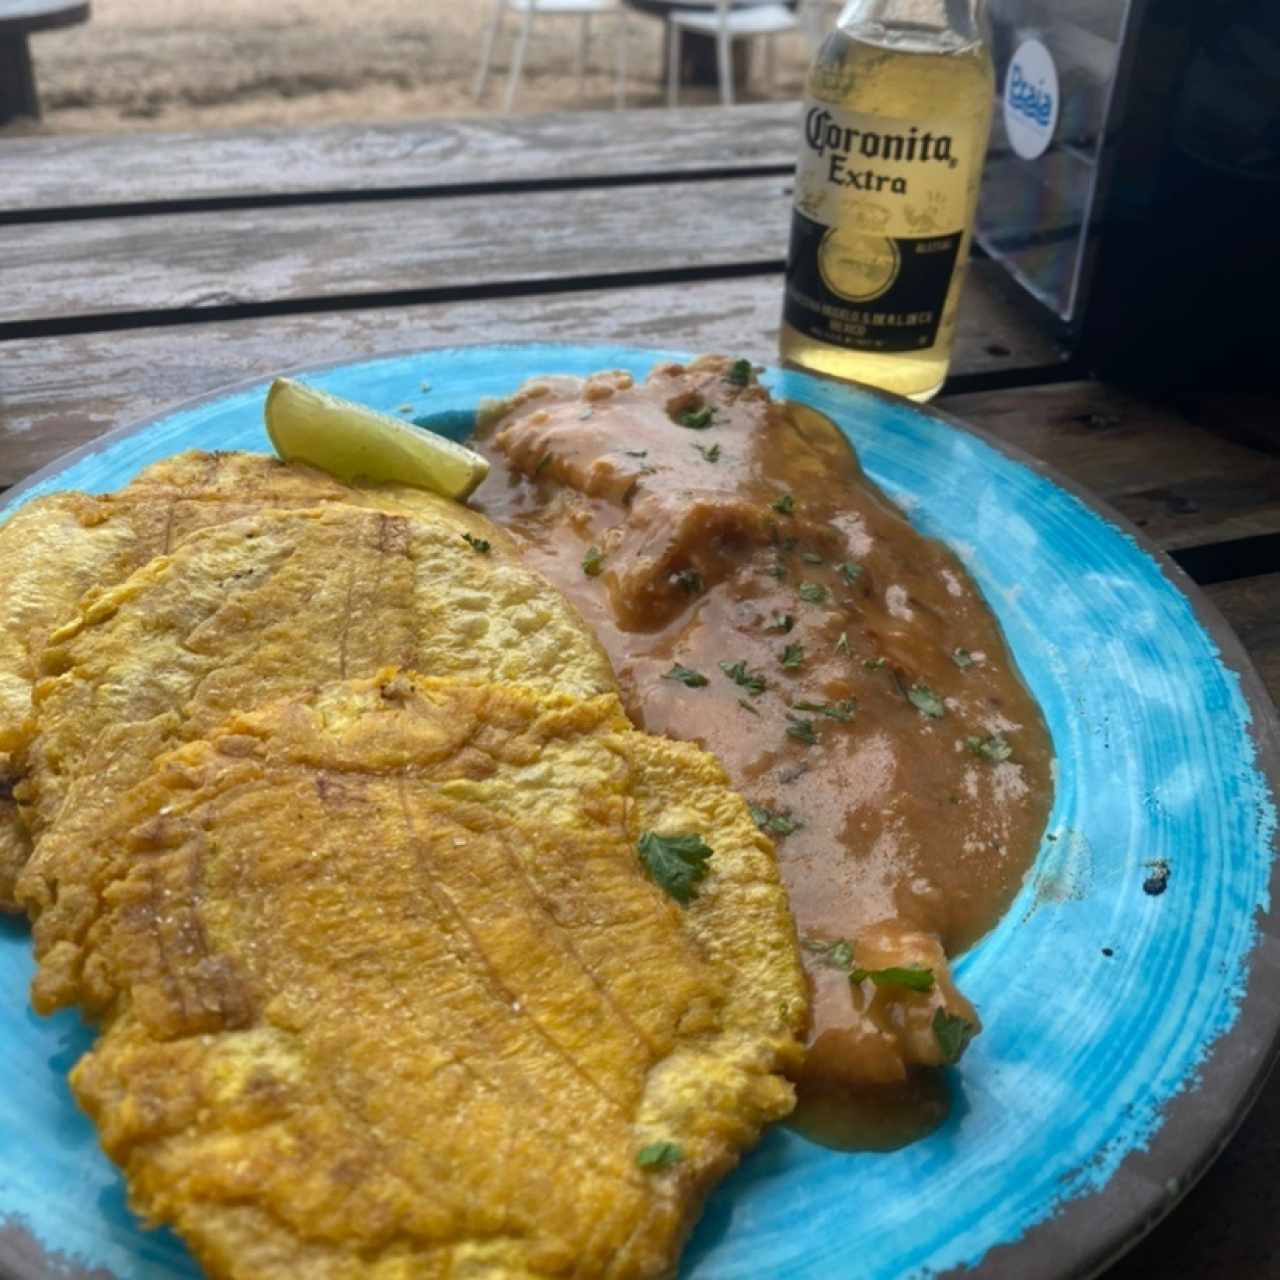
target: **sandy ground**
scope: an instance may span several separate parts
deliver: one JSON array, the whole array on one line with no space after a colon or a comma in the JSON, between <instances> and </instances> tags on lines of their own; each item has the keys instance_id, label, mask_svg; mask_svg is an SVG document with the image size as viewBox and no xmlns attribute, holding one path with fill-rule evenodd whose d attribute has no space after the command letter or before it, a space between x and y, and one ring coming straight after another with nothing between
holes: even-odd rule
<instances>
[{"instance_id":1,"label":"sandy ground","mask_svg":"<svg viewBox=\"0 0 1280 1280\"><path fill-rule=\"evenodd\" d=\"M31 44L45 116L39 124L10 126L13 132L106 132L374 121L498 112L517 20L507 15L486 94L477 102L470 86L490 12L490 0L132 0L93 0L93 15L88 25L33 35ZM536 20L515 110L522 113L613 106L613 43L611 23L601 19L582 96L573 70L578 26L576 21L545 15ZM630 20L630 106L660 106L661 23L635 14ZM771 91L758 71L744 100L797 95L808 53L799 34L779 38L777 79ZM690 104L716 100L714 91L692 90L681 98Z\"/></svg>"}]
</instances>

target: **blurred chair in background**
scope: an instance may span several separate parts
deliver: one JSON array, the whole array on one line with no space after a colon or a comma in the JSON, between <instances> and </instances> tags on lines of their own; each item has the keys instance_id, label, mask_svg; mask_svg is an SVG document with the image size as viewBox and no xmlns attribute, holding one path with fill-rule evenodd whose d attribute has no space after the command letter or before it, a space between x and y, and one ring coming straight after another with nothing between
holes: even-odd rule
<instances>
[{"instance_id":1,"label":"blurred chair in background","mask_svg":"<svg viewBox=\"0 0 1280 1280\"><path fill-rule=\"evenodd\" d=\"M473 86L473 95L478 99L482 94L487 80L499 28L507 10L519 15L521 21L511 58L502 111L509 113L513 106L517 84L521 75L534 16L576 17L581 24L575 67L581 98L584 88L586 67L591 35L591 19L595 16L609 17L615 24L615 104L619 109L625 105L626 79L627 15L621 0L495 0L491 20L485 36L480 62Z\"/></svg>"},{"instance_id":2,"label":"blurred chair in background","mask_svg":"<svg viewBox=\"0 0 1280 1280\"><path fill-rule=\"evenodd\" d=\"M770 3L765 0L717 0L714 5L696 9L676 9L668 17L667 105L677 106L680 74L682 35L688 32L712 38L716 41L718 78L722 105L732 105L734 101L733 67L731 45L735 39L762 37L765 41L765 76L768 87L772 88L775 77L775 40L778 35L798 31L804 34L812 47L816 47L829 28L833 8L831 0L800 0L795 10L780 3Z\"/></svg>"}]
</instances>

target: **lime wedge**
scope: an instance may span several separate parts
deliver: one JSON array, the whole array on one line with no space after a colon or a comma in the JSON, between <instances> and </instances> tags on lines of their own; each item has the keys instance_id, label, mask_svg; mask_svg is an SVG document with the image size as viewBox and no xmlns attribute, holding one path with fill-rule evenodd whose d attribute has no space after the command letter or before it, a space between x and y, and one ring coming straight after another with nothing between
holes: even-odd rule
<instances>
[{"instance_id":1,"label":"lime wedge","mask_svg":"<svg viewBox=\"0 0 1280 1280\"><path fill-rule=\"evenodd\" d=\"M453 441L371 409L286 378L276 378L267 395L264 412L267 433L278 455L286 462L304 462L324 470L345 481L365 480L413 485L459 501L468 497L488 474L489 461Z\"/></svg>"}]
</instances>

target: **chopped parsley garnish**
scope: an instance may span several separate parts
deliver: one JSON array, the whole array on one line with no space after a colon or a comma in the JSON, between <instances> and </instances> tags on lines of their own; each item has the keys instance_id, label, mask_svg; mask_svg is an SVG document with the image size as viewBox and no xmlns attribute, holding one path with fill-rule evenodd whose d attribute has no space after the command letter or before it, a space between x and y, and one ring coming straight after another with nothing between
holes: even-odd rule
<instances>
[{"instance_id":1,"label":"chopped parsley garnish","mask_svg":"<svg viewBox=\"0 0 1280 1280\"><path fill-rule=\"evenodd\" d=\"M536 466L533 473L536 478L543 470L547 466L551 463L553 455L549 452L544 454Z\"/></svg>"},{"instance_id":2,"label":"chopped parsley garnish","mask_svg":"<svg viewBox=\"0 0 1280 1280\"><path fill-rule=\"evenodd\" d=\"M831 942L820 940L804 940L802 944L804 949L817 956L824 966L841 970L847 973L851 971L853 966L853 949L848 941L841 939Z\"/></svg>"},{"instance_id":3,"label":"chopped parsley garnish","mask_svg":"<svg viewBox=\"0 0 1280 1280\"><path fill-rule=\"evenodd\" d=\"M798 644L789 644L784 649L780 660L783 668L789 670L798 669L804 661L805 655L803 646Z\"/></svg>"},{"instance_id":4,"label":"chopped parsley garnish","mask_svg":"<svg viewBox=\"0 0 1280 1280\"><path fill-rule=\"evenodd\" d=\"M741 707L753 714L758 716L760 713L757 707L744 698L739 698L738 703Z\"/></svg>"},{"instance_id":5,"label":"chopped parsley garnish","mask_svg":"<svg viewBox=\"0 0 1280 1280\"><path fill-rule=\"evenodd\" d=\"M859 578L863 571L861 566L850 562L844 562L837 566L837 571L846 582L851 584Z\"/></svg>"},{"instance_id":6,"label":"chopped parsley garnish","mask_svg":"<svg viewBox=\"0 0 1280 1280\"><path fill-rule=\"evenodd\" d=\"M945 707L941 699L928 686L921 684L915 684L906 691L907 698L916 708L929 718L941 718L945 712Z\"/></svg>"},{"instance_id":7,"label":"chopped parsley garnish","mask_svg":"<svg viewBox=\"0 0 1280 1280\"><path fill-rule=\"evenodd\" d=\"M586 552L582 561L582 569L585 575L593 577L597 576L602 572L605 557L599 548L593 545Z\"/></svg>"},{"instance_id":8,"label":"chopped parsley garnish","mask_svg":"<svg viewBox=\"0 0 1280 1280\"><path fill-rule=\"evenodd\" d=\"M678 424L688 428L698 430L707 428L711 423L714 412L713 406L704 405L696 409L688 410L679 414L676 420Z\"/></svg>"},{"instance_id":9,"label":"chopped parsley garnish","mask_svg":"<svg viewBox=\"0 0 1280 1280\"><path fill-rule=\"evenodd\" d=\"M863 666L868 670L877 670L883 668L886 664L886 660L883 656L864 661Z\"/></svg>"},{"instance_id":10,"label":"chopped parsley garnish","mask_svg":"<svg viewBox=\"0 0 1280 1280\"><path fill-rule=\"evenodd\" d=\"M677 681L690 688L698 688L706 686L709 682L706 676L697 671L675 663L669 672L664 674L661 679Z\"/></svg>"},{"instance_id":11,"label":"chopped parsley garnish","mask_svg":"<svg viewBox=\"0 0 1280 1280\"><path fill-rule=\"evenodd\" d=\"M850 982L857 984L869 979L877 986L900 986L916 992L926 993L932 990L934 985L934 974L930 968L914 967L891 967L875 970L855 968L850 971Z\"/></svg>"},{"instance_id":12,"label":"chopped parsley garnish","mask_svg":"<svg viewBox=\"0 0 1280 1280\"><path fill-rule=\"evenodd\" d=\"M752 372L752 363L746 359L736 359L725 375L725 381L737 386L745 386L750 383Z\"/></svg>"},{"instance_id":13,"label":"chopped parsley garnish","mask_svg":"<svg viewBox=\"0 0 1280 1280\"><path fill-rule=\"evenodd\" d=\"M962 648L956 648L951 655L956 665L962 669L964 669L974 665L975 660L971 654L966 650Z\"/></svg>"},{"instance_id":14,"label":"chopped parsley garnish","mask_svg":"<svg viewBox=\"0 0 1280 1280\"><path fill-rule=\"evenodd\" d=\"M790 614L773 614L764 630L772 632L789 633L794 625L794 617Z\"/></svg>"},{"instance_id":15,"label":"chopped parsley garnish","mask_svg":"<svg viewBox=\"0 0 1280 1280\"><path fill-rule=\"evenodd\" d=\"M480 538L474 536L468 532L464 532L462 535L463 540L472 547L473 550L479 554L488 554L491 550L491 543L487 540Z\"/></svg>"},{"instance_id":16,"label":"chopped parsley garnish","mask_svg":"<svg viewBox=\"0 0 1280 1280\"><path fill-rule=\"evenodd\" d=\"M789 493L781 496L771 504L771 508L781 514L790 515L794 513L795 506L793 497Z\"/></svg>"},{"instance_id":17,"label":"chopped parsley garnish","mask_svg":"<svg viewBox=\"0 0 1280 1280\"><path fill-rule=\"evenodd\" d=\"M636 1155L636 1163L640 1168L657 1169L667 1168L681 1161L684 1154L682 1149L679 1145L669 1141L659 1141L647 1145L639 1150Z\"/></svg>"},{"instance_id":18,"label":"chopped parsley garnish","mask_svg":"<svg viewBox=\"0 0 1280 1280\"><path fill-rule=\"evenodd\" d=\"M825 587L817 583L803 582L798 586L798 593L801 599L809 603L818 604L824 603L828 597L828 592Z\"/></svg>"},{"instance_id":19,"label":"chopped parsley garnish","mask_svg":"<svg viewBox=\"0 0 1280 1280\"><path fill-rule=\"evenodd\" d=\"M766 680L762 674L748 672L745 662L741 660L731 663L723 659L719 664L720 669L724 675L746 690L754 696L762 692L766 687Z\"/></svg>"},{"instance_id":20,"label":"chopped parsley garnish","mask_svg":"<svg viewBox=\"0 0 1280 1280\"><path fill-rule=\"evenodd\" d=\"M709 446L695 445L695 447L707 463L715 463L719 461L721 454L721 446L717 443Z\"/></svg>"},{"instance_id":21,"label":"chopped parsley garnish","mask_svg":"<svg viewBox=\"0 0 1280 1280\"><path fill-rule=\"evenodd\" d=\"M931 1023L945 1065L953 1065L959 1061L976 1031L976 1027L966 1019L957 1015L948 1014L943 1008L938 1008Z\"/></svg>"},{"instance_id":22,"label":"chopped parsley garnish","mask_svg":"<svg viewBox=\"0 0 1280 1280\"><path fill-rule=\"evenodd\" d=\"M807 746L815 745L817 741L812 721L794 717L788 717L791 721L785 730L788 736L799 741Z\"/></svg>"},{"instance_id":23,"label":"chopped parsley garnish","mask_svg":"<svg viewBox=\"0 0 1280 1280\"><path fill-rule=\"evenodd\" d=\"M651 879L679 903L686 906L696 895L696 886L708 873L707 861L714 852L695 832L665 837L649 831L642 834L637 843L638 854Z\"/></svg>"},{"instance_id":24,"label":"chopped parsley garnish","mask_svg":"<svg viewBox=\"0 0 1280 1280\"><path fill-rule=\"evenodd\" d=\"M801 559L810 564L816 565L820 565L824 563L823 558L818 554L811 552L802 552Z\"/></svg>"},{"instance_id":25,"label":"chopped parsley garnish","mask_svg":"<svg viewBox=\"0 0 1280 1280\"><path fill-rule=\"evenodd\" d=\"M644 449L639 450L623 450L624 455L627 456L642 459L647 457L648 451Z\"/></svg>"},{"instance_id":26,"label":"chopped parsley garnish","mask_svg":"<svg viewBox=\"0 0 1280 1280\"><path fill-rule=\"evenodd\" d=\"M798 702L793 704L793 708L797 710L816 713L844 722L852 721L856 706L856 700L852 698L848 698L835 702L826 703Z\"/></svg>"},{"instance_id":27,"label":"chopped parsley garnish","mask_svg":"<svg viewBox=\"0 0 1280 1280\"><path fill-rule=\"evenodd\" d=\"M697 572L689 569L684 569L674 574L672 578L673 582L689 594L693 595L701 593L704 587L703 580Z\"/></svg>"},{"instance_id":28,"label":"chopped parsley garnish","mask_svg":"<svg viewBox=\"0 0 1280 1280\"><path fill-rule=\"evenodd\" d=\"M772 811L766 807L749 802L748 808L753 820L761 831L780 838L786 837L802 827L803 823L792 818L789 813L781 813Z\"/></svg>"},{"instance_id":29,"label":"chopped parsley garnish","mask_svg":"<svg viewBox=\"0 0 1280 1280\"><path fill-rule=\"evenodd\" d=\"M842 632L835 646L835 652L842 654L848 654L849 650L849 645L847 632Z\"/></svg>"},{"instance_id":30,"label":"chopped parsley garnish","mask_svg":"<svg viewBox=\"0 0 1280 1280\"><path fill-rule=\"evenodd\" d=\"M769 571L774 578L780 581L786 577L787 570L781 559L776 559Z\"/></svg>"},{"instance_id":31,"label":"chopped parsley garnish","mask_svg":"<svg viewBox=\"0 0 1280 1280\"><path fill-rule=\"evenodd\" d=\"M965 740L966 745L970 751L994 763L1002 762L1009 759L1012 754L1012 749L1006 740L999 734L994 734L984 739L970 737Z\"/></svg>"}]
</instances>

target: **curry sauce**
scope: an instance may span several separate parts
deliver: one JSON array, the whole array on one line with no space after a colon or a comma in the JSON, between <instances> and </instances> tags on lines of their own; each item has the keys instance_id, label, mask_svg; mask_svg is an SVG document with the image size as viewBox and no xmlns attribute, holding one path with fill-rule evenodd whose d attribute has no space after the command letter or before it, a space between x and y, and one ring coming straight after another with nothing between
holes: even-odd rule
<instances>
[{"instance_id":1,"label":"curry sauce","mask_svg":"<svg viewBox=\"0 0 1280 1280\"><path fill-rule=\"evenodd\" d=\"M746 362L707 356L688 365L660 364L642 385L620 372L540 379L519 389L476 442L494 467L473 502L517 536L528 562L564 591L592 626L613 662L629 715L649 733L696 741L716 754L776 846L813 987L811 1027L798 1124L839 1145L890 1146L927 1127L942 1114L938 1091L919 1071L955 1061L979 1025L976 1013L950 980L946 959L974 943L1007 908L1036 852L1051 801L1052 745L1038 708L1020 679L997 622L955 554L921 534L866 476L838 427L811 408L773 402ZM852 1096L883 1101L879 1126L830 1120Z\"/></svg>"}]
</instances>

